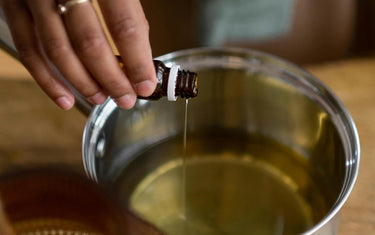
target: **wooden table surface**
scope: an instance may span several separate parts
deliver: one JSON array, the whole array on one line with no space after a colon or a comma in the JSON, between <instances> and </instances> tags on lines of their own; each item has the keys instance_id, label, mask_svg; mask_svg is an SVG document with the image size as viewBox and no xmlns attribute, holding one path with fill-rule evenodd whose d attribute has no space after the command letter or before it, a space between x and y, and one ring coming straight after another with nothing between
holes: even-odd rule
<instances>
[{"instance_id":1,"label":"wooden table surface","mask_svg":"<svg viewBox=\"0 0 375 235\"><path fill-rule=\"evenodd\" d=\"M68 111L62 111L51 101L47 97L32 79L24 68L17 61L0 51L0 172L13 167L18 167L34 165L59 164L66 164L74 167L79 170L83 170L81 154L81 146L83 129L87 118L76 109Z\"/></svg>"},{"instance_id":2,"label":"wooden table surface","mask_svg":"<svg viewBox=\"0 0 375 235\"><path fill-rule=\"evenodd\" d=\"M81 143L82 133L86 119L78 110L64 111L59 110L36 85L22 66L5 54L0 53L0 170L15 166L38 164L64 163L82 170L81 151ZM359 175L356 184L352 193L342 210L339 234L349 235L368 234L375 234L375 186L374 182L375 168L375 58L364 58L360 59L351 59L310 66L305 68L329 86L343 102L352 116L358 128L361 144L361 159Z\"/></svg>"}]
</instances>

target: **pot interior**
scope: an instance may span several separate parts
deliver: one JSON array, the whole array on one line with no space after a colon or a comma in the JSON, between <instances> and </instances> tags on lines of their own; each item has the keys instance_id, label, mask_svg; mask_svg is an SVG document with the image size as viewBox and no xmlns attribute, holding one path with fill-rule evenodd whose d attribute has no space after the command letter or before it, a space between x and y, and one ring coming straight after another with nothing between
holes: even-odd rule
<instances>
[{"instance_id":1,"label":"pot interior","mask_svg":"<svg viewBox=\"0 0 375 235\"><path fill-rule=\"evenodd\" d=\"M305 232L315 227L331 214L335 213L334 208L341 205L349 192L355 178L357 161L351 153L356 151L356 132L350 117L337 99L315 78L294 66L273 57L260 53L237 50L204 50L172 54L160 58L168 64L177 63L184 68L198 73L199 96L186 102L180 99L176 102L139 100L133 110L118 110L111 100L105 105L96 109L90 116L84 139L85 165L90 175L100 181L111 183L125 204L145 219L169 234L295 234ZM185 113L187 117L186 146L184 142Z\"/></svg>"}]
</instances>

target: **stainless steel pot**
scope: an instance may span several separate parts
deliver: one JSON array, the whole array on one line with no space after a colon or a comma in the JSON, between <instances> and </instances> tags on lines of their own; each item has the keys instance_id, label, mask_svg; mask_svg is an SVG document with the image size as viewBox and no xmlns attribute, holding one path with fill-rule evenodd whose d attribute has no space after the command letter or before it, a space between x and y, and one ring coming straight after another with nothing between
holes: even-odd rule
<instances>
[{"instance_id":1,"label":"stainless steel pot","mask_svg":"<svg viewBox=\"0 0 375 235\"><path fill-rule=\"evenodd\" d=\"M313 178L319 186L317 191L304 188L300 175L288 175L296 184L297 189L309 199L312 207L316 206L320 203L314 201L316 191L322 192L326 209L316 214L312 224L303 234L337 234L340 209L349 195L355 182L359 164L359 141L355 125L346 109L333 93L316 78L294 65L267 54L242 49L204 48L176 52L157 58L169 65L176 63L187 69L197 72L199 76L199 96L190 101L188 109L188 152L200 151L211 144L209 139L216 139L218 135L225 139L219 145L238 137L245 138L252 135L261 136L277 142L299 155L308 166L305 170L315 172ZM174 147L161 148L145 156L144 152L151 151L156 146L173 141L176 136L181 136L183 131L184 111L184 101L170 102L164 100L157 102L139 100L133 110L119 110L111 99L103 105L95 107L89 116L83 139L83 159L87 172L90 177L99 181L107 181L115 185L126 203L130 203L132 195L143 179L179 154L180 148L178 144ZM281 159L267 163L288 172L288 162L280 163ZM250 142L239 145L242 150L253 141L250 137ZM214 155L225 150L215 146ZM189 144L189 135L191 143L198 138L200 143ZM117 182L122 176L121 183ZM209 148L203 151L213 150Z\"/></svg>"},{"instance_id":2,"label":"stainless steel pot","mask_svg":"<svg viewBox=\"0 0 375 235\"><path fill-rule=\"evenodd\" d=\"M212 152L211 157L219 156L228 149L232 150L240 148L243 153L265 143L275 143L288 149L288 153L299 156L299 163L305 166L298 174L288 171L294 163L281 157L271 159L265 156L250 160L251 164L255 162L276 168L287 181L293 182L293 188L307 200L311 207L324 204L320 212L311 211L313 222L302 234L337 234L340 210L352 190L357 176L359 164L359 139L355 125L346 109L333 93L318 80L308 73L294 65L269 55L249 50L216 48L218 49L203 48L172 53L158 58L168 65L175 63L199 73L199 96L191 101L188 108L188 152ZM148 175L170 161L178 150L179 145L172 141L183 133L184 101L172 103L164 100L156 102L139 100L133 110L119 110L111 99L103 105L93 108L87 122L83 138L83 161L88 175L98 181L108 182L116 186L125 203L129 204L133 193ZM16 55L5 23L0 20L0 35L2 44L11 54ZM91 106L75 93L78 103L84 112L90 111ZM315 186L303 185L303 178L310 175ZM173 144L168 147L152 149L169 142ZM227 146L234 139L240 143ZM214 141L219 141L218 136L223 137L219 145ZM321 193L320 200L316 199L316 193ZM247 157L240 160L250 161Z\"/></svg>"}]
</instances>

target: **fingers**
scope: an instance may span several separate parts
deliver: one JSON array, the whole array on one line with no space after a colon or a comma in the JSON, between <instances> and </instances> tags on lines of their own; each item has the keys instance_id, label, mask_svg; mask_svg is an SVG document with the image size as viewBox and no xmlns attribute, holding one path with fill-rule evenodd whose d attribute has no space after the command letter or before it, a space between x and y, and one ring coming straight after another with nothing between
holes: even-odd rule
<instances>
[{"instance_id":1,"label":"fingers","mask_svg":"<svg viewBox=\"0 0 375 235\"><path fill-rule=\"evenodd\" d=\"M10 30L21 61L31 74L40 86L53 101L64 110L70 109L74 103L74 98L72 94L65 84L60 80L56 72L51 68L41 47L41 43L36 36L34 30L32 23L33 21L22 0L15 0L11 1L7 0L2 0L1 2Z\"/></svg>"},{"instance_id":2,"label":"fingers","mask_svg":"<svg viewBox=\"0 0 375 235\"><path fill-rule=\"evenodd\" d=\"M101 9L109 30L120 53L128 76L130 78L137 93L142 96L147 96L151 95L155 88L156 84L156 80L155 69L152 62L152 55L149 40L149 27L139 0L99 0L99 2Z\"/></svg>"},{"instance_id":3,"label":"fingers","mask_svg":"<svg viewBox=\"0 0 375 235\"><path fill-rule=\"evenodd\" d=\"M78 92L88 99L91 103L98 104L104 103L107 97L99 86L91 76L79 59L75 53L71 45L63 23L61 17L56 12L56 5L54 1L38 0L29 0L27 2L30 10L39 36L46 54L64 77Z\"/></svg>"},{"instance_id":4,"label":"fingers","mask_svg":"<svg viewBox=\"0 0 375 235\"><path fill-rule=\"evenodd\" d=\"M63 76L76 90L93 103L102 104L109 94L120 107L128 109L134 105L137 95L148 96L154 91L156 80L148 34L148 25L141 7L139 0L104 0L100 2L107 23L117 45L124 62L125 74L119 66L100 24L100 22L92 5L89 1L72 4L62 17L57 12L55 0L0 0L2 4L21 60L45 92L63 109L70 109L74 102L74 98L68 87L60 80L58 74L53 68L57 68Z\"/></svg>"},{"instance_id":5,"label":"fingers","mask_svg":"<svg viewBox=\"0 0 375 235\"><path fill-rule=\"evenodd\" d=\"M136 100L136 94L129 80L121 69L117 62L115 57L102 29L97 15L91 3L87 2L86 3L78 4L70 8L68 12L64 15L65 27L69 35L74 48L77 54L87 69L103 88L114 100L119 106L127 109L132 107Z\"/></svg>"}]
</instances>

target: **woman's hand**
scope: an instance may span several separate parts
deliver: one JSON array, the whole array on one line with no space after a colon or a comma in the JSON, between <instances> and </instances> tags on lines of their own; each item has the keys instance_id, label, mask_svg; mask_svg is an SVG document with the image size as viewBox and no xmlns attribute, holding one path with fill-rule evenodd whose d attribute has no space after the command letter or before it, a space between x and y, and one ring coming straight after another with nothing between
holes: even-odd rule
<instances>
[{"instance_id":1,"label":"woman's hand","mask_svg":"<svg viewBox=\"0 0 375 235\"><path fill-rule=\"evenodd\" d=\"M41 87L54 102L64 110L70 109L74 104L74 97L70 90L60 79L55 67L71 85L90 102L94 104L101 104L106 100L108 95L121 107L127 109L133 107L137 95L144 96L151 95L155 87L156 76L152 61L152 55L149 40L149 31L148 24L139 0L98 0L103 16L113 39L124 62L126 73L121 70L104 33L95 10L90 1L82 1L71 4L63 15L58 15L57 4L54 0L0 0L21 61ZM72 0L60 0L59 3L63 5Z\"/></svg>"}]
</instances>

